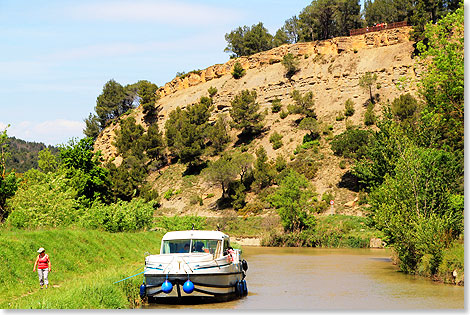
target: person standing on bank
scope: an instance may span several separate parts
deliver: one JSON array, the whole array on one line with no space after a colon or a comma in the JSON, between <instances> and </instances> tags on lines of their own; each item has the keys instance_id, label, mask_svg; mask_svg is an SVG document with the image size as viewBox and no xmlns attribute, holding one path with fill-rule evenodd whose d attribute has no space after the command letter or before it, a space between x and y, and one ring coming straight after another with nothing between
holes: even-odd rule
<instances>
[{"instance_id":1,"label":"person standing on bank","mask_svg":"<svg viewBox=\"0 0 470 315\"><path fill-rule=\"evenodd\" d=\"M41 247L37 252L39 253L36 260L33 268L33 272L35 272L37 266L37 269L39 277L40 288L42 289L45 284L46 290L48 287L48 273L52 271L51 268L51 263L49 257L45 252L45 249Z\"/></svg>"}]
</instances>

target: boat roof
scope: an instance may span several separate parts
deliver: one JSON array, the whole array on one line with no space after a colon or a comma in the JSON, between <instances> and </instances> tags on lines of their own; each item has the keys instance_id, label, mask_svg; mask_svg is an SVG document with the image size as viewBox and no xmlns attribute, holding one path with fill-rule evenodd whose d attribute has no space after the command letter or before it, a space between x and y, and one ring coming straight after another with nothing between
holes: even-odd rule
<instances>
[{"instance_id":1,"label":"boat roof","mask_svg":"<svg viewBox=\"0 0 470 315\"><path fill-rule=\"evenodd\" d=\"M229 236L222 232L218 231L196 230L187 230L185 231L174 231L166 233L163 237L162 240L166 240L189 239L215 239L220 240L225 238L229 238Z\"/></svg>"}]
</instances>

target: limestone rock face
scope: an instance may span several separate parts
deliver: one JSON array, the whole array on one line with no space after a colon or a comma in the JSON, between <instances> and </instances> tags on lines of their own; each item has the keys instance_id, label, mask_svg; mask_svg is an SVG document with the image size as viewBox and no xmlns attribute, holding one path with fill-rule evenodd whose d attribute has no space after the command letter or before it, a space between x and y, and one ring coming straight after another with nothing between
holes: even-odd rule
<instances>
[{"instance_id":1,"label":"limestone rock face","mask_svg":"<svg viewBox=\"0 0 470 315\"><path fill-rule=\"evenodd\" d=\"M272 102L276 99L281 100L282 110L286 111L288 106L292 104L291 91L296 90L303 94L311 91L314 96L314 106L318 121L325 125L331 132L331 137L346 131L346 120L340 121L335 120L339 112L344 112L344 104L350 98L354 103L355 114L347 119L350 124L362 126L370 93L359 86L359 78L368 71L377 74L377 86L373 86L373 94L380 94L380 100L384 102L391 101L403 93L417 94L416 80L420 75L420 69L412 57L413 43L409 39L410 26L349 37L342 37L321 41L284 45L250 56L230 60L223 64L218 64L175 78L161 87L156 92L160 97L156 104L159 108L158 117L154 117L160 131L164 131L165 123L170 113L178 107L183 108L198 101L203 96L208 96L208 89L212 86L218 90L213 98L214 108L210 121L215 121L220 115L230 121L229 111L235 95L246 89L256 91L261 113L266 113L264 123L266 131L259 137L253 140L248 151L254 155L254 151L261 145L265 148L270 159L274 160L281 155L288 160L307 132L295 127L300 116L291 114L284 118L280 117L279 113L272 113ZM319 195L326 191L337 188L347 170L338 168L340 158L333 155L326 140L321 149L324 158L313 182ZM105 128L95 143L95 150L101 150L105 162L111 161L118 166L121 162L113 143L115 139L115 132L120 129L119 120ZM290 79L285 76L286 70L280 61L288 53L294 54L299 62L299 70ZM344 205L357 196L345 188L337 189L345 193L336 200L348 211L356 211L355 203ZM283 146L275 151L268 139L275 131L283 136ZM236 62L240 63L246 71L246 75L237 80L232 77L231 73ZM146 130L148 126L143 117L142 107L138 107L130 113ZM195 194L212 193L218 195L217 188L204 184ZM235 143L239 131L231 129L231 137ZM157 187L158 176L150 173L149 180L154 180ZM163 193L165 189L178 187L168 187L158 186L159 193ZM377 115L381 115L381 107L377 104L375 111ZM190 201L181 200L182 207ZM176 208L175 203L169 206Z\"/></svg>"},{"instance_id":2,"label":"limestone rock face","mask_svg":"<svg viewBox=\"0 0 470 315\"><path fill-rule=\"evenodd\" d=\"M198 74L192 73L182 79L178 76L160 88L155 92L161 97L163 97L189 87L215 79L229 73L233 70L234 63L238 61L245 69L253 69L280 62L285 54L290 53L298 57L313 55L337 55L342 52L347 51L357 51L362 49L394 45L399 43L408 41L408 35L411 27L403 27L394 29L386 30L348 37L340 37L327 40L293 44L280 46L267 51L258 53L251 56L232 59L224 64L214 65L203 70Z\"/></svg>"}]
</instances>

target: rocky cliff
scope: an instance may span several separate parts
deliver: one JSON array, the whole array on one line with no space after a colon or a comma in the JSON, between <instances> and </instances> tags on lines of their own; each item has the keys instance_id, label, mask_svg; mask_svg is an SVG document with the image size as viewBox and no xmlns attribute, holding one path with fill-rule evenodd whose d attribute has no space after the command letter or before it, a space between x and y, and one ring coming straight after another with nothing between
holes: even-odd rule
<instances>
[{"instance_id":1,"label":"rocky cliff","mask_svg":"<svg viewBox=\"0 0 470 315\"><path fill-rule=\"evenodd\" d=\"M274 99L279 98L285 110L291 102L290 93L295 89L303 93L312 91L315 99L315 110L319 121L332 127L333 136L342 132L346 129L346 120L337 121L336 116L343 110L346 99L353 99L355 106L355 114L348 119L350 124L363 125L363 118L369 96L359 85L359 77L367 72L377 73L378 81L372 92L379 94L382 104L405 92L416 94L415 79L420 75L412 55L414 43L409 41L410 26L349 37L342 37L321 41L285 45L247 57L239 58L176 78L167 83L156 91L160 98L157 105L162 109L159 113L158 122L160 130L164 130L164 124L170 112L179 106L183 107L198 101L201 96L207 96L209 87L216 87L218 92L214 98L215 108L212 119L220 115L228 115L231 101L236 94L245 89L256 90L261 110L268 112L265 121L268 131L252 142L248 152L253 152L260 145L264 146L271 158L275 159L277 155L284 155L288 160L306 132L293 127L293 122L300 117L290 115L281 120L278 113L271 113L271 104ZM319 194L327 190L334 191L343 205L357 197L354 193L337 186L347 169L340 169L338 165L341 159L333 156L327 140L323 139L322 152L324 157L314 183ZM112 144L115 129L120 127L118 123L105 129L96 141L96 149L101 150L106 160L113 160L117 165L121 162ZM150 174L160 194L170 188L176 189L184 184L184 179L164 180L165 175ZM294 54L299 59L300 70L289 79L285 77L285 68L280 62L286 53ZM190 185L191 194L220 196L219 189L200 180ZM189 207L189 198L180 197L172 201L165 201L163 206L185 212L199 207L193 206ZM283 135L283 146L275 151L269 141L269 136L276 131ZM246 69L246 75L235 81L231 73L236 60ZM136 108L132 114L146 128L141 108ZM379 116L381 109L380 103L374 108ZM175 171L178 167L174 165L164 169ZM234 140L237 133L233 130Z\"/></svg>"}]
</instances>

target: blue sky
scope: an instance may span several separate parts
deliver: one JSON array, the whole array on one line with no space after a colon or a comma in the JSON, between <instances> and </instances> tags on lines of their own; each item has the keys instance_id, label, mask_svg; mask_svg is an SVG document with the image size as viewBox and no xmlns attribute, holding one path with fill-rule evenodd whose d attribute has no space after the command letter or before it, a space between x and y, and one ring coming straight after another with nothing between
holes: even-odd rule
<instances>
[{"instance_id":1,"label":"blue sky","mask_svg":"<svg viewBox=\"0 0 470 315\"><path fill-rule=\"evenodd\" d=\"M300 0L278 1L257 0L221 1L212 0L198 1L121 0L113 1L44 1L0 0L0 131L10 124L7 134L21 139L55 145L65 143L72 137L83 137L84 120L94 109L97 97L108 80L113 79L124 85L142 80L148 80L160 86L174 78L176 72L205 68L213 64L226 62L230 56L222 51L226 46L224 35L239 26L256 24L261 20L272 34L289 18L299 13L311 1Z\"/></svg>"}]
</instances>

